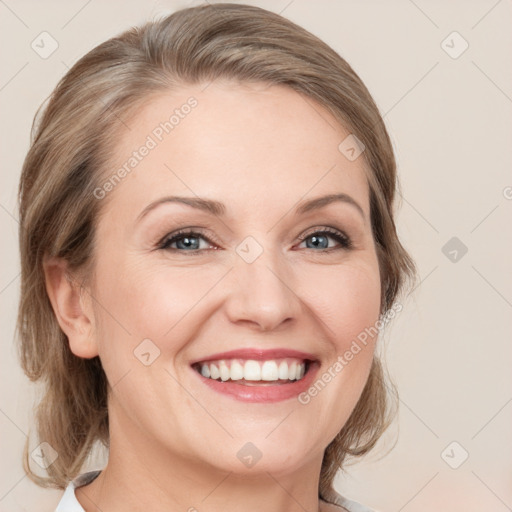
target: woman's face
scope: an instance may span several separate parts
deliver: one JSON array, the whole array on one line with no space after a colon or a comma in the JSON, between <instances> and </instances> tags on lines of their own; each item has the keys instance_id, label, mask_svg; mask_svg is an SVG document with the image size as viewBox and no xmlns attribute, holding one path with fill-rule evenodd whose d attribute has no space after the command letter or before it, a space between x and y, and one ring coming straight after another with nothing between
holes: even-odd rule
<instances>
[{"instance_id":1,"label":"woman's face","mask_svg":"<svg viewBox=\"0 0 512 512\"><path fill-rule=\"evenodd\" d=\"M112 148L112 168L106 171L107 180L94 193L103 204L97 231L95 279L92 290L96 347L112 389L109 398L111 449L163 460L181 460L239 473L269 471L274 475L292 472L309 464L319 469L324 449L344 425L362 392L372 361L375 340L367 336L365 345L356 339L378 320L380 303L379 267L370 224L369 195L363 160L341 144L349 134L323 107L286 87L213 82L208 87L190 86L150 99L122 129L122 142ZM313 203L309 201L342 193L341 200ZM171 196L185 198L187 203L170 200ZM172 239L179 230L182 238Z\"/></svg>"}]
</instances>

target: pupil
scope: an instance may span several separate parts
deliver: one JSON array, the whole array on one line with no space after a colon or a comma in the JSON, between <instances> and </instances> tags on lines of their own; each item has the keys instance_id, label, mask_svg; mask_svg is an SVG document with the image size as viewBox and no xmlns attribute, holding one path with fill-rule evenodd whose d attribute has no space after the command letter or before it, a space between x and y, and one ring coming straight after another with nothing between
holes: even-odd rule
<instances>
[{"instance_id":1,"label":"pupil","mask_svg":"<svg viewBox=\"0 0 512 512\"><path fill-rule=\"evenodd\" d=\"M307 244L308 248L321 246L323 248L327 248L328 244L327 237L324 235L318 236L314 235L308 238L312 240L312 244L311 247L307 241ZM325 242L323 245L321 242L319 246L319 244L319 240L323 240Z\"/></svg>"},{"instance_id":2,"label":"pupil","mask_svg":"<svg viewBox=\"0 0 512 512\"><path fill-rule=\"evenodd\" d=\"M180 243L184 243L186 245L183 247L190 249L197 249L198 247L197 237L183 237L182 239L177 241L177 245L178 247ZM191 240L196 240L196 242L191 244Z\"/></svg>"}]
</instances>

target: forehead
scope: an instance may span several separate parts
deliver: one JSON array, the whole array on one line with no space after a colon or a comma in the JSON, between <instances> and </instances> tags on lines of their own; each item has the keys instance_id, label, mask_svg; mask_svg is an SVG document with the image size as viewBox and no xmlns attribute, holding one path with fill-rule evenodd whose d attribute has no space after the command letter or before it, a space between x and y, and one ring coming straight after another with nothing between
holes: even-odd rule
<instances>
[{"instance_id":1,"label":"forehead","mask_svg":"<svg viewBox=\"0 0 512 512\"><path fill-rule=\"evenodd\" d=\"M351 133L319 104L287 87L264 84L239 84L231 82L215 82L208 84L186 86L148 98L127 122L129 129L121 133L121 138L113 149L111 163L104 179L121 174L109 191L113 205L133 209L135 216L149 203L167 194L195 195L220 200L227 205L228 213L234 214L249 210L260 214L291 207L302 199L340 192L350 194L367 212L369 207L364 158L349 161L339 149L340 143Z\"/></svg>"}]
</instances>

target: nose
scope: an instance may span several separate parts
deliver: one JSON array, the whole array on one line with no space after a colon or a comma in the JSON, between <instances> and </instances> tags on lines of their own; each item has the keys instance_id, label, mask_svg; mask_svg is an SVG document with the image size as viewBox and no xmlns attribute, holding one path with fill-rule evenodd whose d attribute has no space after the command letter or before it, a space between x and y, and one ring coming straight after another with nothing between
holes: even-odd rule
<instances>
[{"instance_id":1,"label":"nose","mask_svg":"<svg viewBox=\"0 0 512 512\"><path fill-rule=\"evenodd\" d=\"M236 255L235 267L231 273L232 289L226 304L227 315L233 323L246 324L262 331L271 331L279 328L281 324L290 323L298 318L302 308L298 293L294 288L293 272L289 265L269 250L265 250L254 262L250 263Z\"/></svg>"}]
</instances>

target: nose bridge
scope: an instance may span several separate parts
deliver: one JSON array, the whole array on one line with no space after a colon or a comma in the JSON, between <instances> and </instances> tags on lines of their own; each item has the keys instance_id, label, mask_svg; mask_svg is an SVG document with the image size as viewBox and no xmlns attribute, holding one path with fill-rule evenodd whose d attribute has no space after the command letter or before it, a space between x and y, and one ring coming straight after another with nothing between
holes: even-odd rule
<instances>
[{"instance_id":1,"label":"nose bridge","mask_svg":"<svg viewBox=\"0 0 512 512\"><path fill-rule=\"evenodd\" d=\"M246 321L258 324L262 330L273 329L286 320L296 318L300 310L299 300L293 289L293 274L289 269L280 250L270 246L269 237L266 238L267 242L264 247L261 236L258 241L254 236L248 236L237 246L233 273L234 283L228 307L228 314L233 322Z\"/></svg>"}]
</instances>

